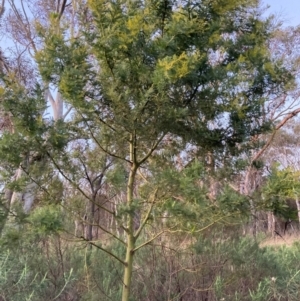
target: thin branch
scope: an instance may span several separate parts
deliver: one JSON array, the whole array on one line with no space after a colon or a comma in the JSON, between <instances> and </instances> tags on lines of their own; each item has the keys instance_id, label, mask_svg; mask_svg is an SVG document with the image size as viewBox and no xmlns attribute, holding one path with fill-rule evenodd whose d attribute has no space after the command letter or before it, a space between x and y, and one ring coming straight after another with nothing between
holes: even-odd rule
<instances>
[{"instance_id":1,"label":"thin branch","mask_svg":"<svg viewBox=\"0 0 300 301\"><path fill-rule=\"evenodd\" d=\"M69 107L65 113L62 118L64 120L71 111L73 109L72 105L71 107Z\"/></svg>"},{"instance_id":2,"label":"thin branch","mask_svg":"<svg viewBox=\"0 0 300 301\"><path fill-rule=\"evenodd\" d=\"M25 18L27 22L27 27L24 23L22 17L19 12L15 5L14 1L10 0L9 0L11 7L15 14L15 15L20 23L20 25L24 28L26 35L26 37L29 41L33 48L33 50L36 54L37 50L36 47L31 35L30 28L30 24L25 10L23 5L23 1L21 1L22 10L23 10Z\"/></svg>"},{"instance_id":3,"label":"thin branch","mask_svg":"<svg viewBox=\"0 0 300 301\"><path fill-rule=\"evenodd\" d=\"M80 238L93 246L103 251L118 261L123 265L125 266L128 264L125 262L116 255L110 251L109 251L106 249L88 240L82 236Z\"/></svg>"},{"instance_id":4,"label":"thin branch","mask_svg":"<svg viewBox=\"0 0 300 301\"><path fill-rule=\"evenodd\" d=\"M66 5L67 0L63 0L61 7L59 7L60 1L58 2L57 13L59 14L58 19L59 22L64 12Z\"/></svg>"},{"instance_id":5,"label":"thin branch","mask_svg":"<svg viewBox=\"0 0 300 301\"><path fill-rule=\"evenodd\" d=\"M26 11L24 7L23 0L21 0L21 5L23 12L24 15L29 29L29 33L31 37L30 27L30 24Z\"/></svg>"},{"instance_id":6,"label":"thin branch","mask_svg":"<svg viewBox=\"0 0 300 301\"><path fill-rule=\"evenodd\" d=\"M163 139L165 136L165 134L162 134L162 135L153 145L149 151L144 157L144 158L139 161L138 164L139 165L143 164L152 154L155 149L156 149L159 144Z\"/></svg>"},{"instance_id":7,"label":"thin branch","mask_svg":"<svg viewBox=\"0 0 300 301\"><path fill-rule=\"evenodd\" d=\"M78 158L82 165L84 169L84 172L86 176L87 181L89 182L92 193L93 195L94 193L94 186L91 180L89 175L85 164L81 158Z\"/></svg>"},{"instance_id":8,"label":"thin branch","mask_svg":"<svg viewBox=\"0 0 300 301\"><path fill-rule=\"evenodd\" d=\"M91 135L94 141L101 150L110 156L115 158L118 159L125 161L129 163L131 163L129 159L128 161L127 159L111 153L102 147L102 146L99 142L98 140L93 133L93 132L90 127L88 123L84 120L85 123L88 128ZM82 115L81 113L82 118L84 119Z\"/></svg>"},{"instance_id":9,"label":"thin branch","mask_svg":"<svg viewBox=\"0 0 300 301\"><path fill-rule=\"evenodd\" d=\"M293 101L289 103L289 104L285 109L280 112L274 117L273 116L273 120L277 120L281 117L287 114L289 114L289 112L297 106L298 106L298 101L299 95L296 96L298 97L294 97ZM287 96L286 94L283 98L282 103L277 106L274 110L274 114L272 115L275 115L276 111L281 105L286 104L286 100Z\"/></svg>"},{"instance_id":10,"label":"thin branch","mask_svg":"<svg viewBox=\"0 0 300 301\"><path fill-rule=\"evenodd\" d=\"M74 183L62 170L55 160L53 158L49 152L47 150L46 153L49 158L57 169L62 176L74 187L88 200L92 202L94 201L80 188L78 184ZM114 212L110 210L105 207L101 206L98 203L98 207L102 208L104 210L110 214L114 216L115 216L115 212Z\"/></svg>"},{"instance_id":11,"label":"thin branch","mask_svg":"<svg viewBox=\"0 0 300 301\"><path fill-rule=\"evenodd\" d=\"M231 215L225 216L223 216L221 217L212 222L206 226L200 229L196 230L193 231L193 233L199 233L205 230L222 220L227 217L234 216L234 214ZM164 230L164 232L173 233L191 232L192 231L183 230L173 230L167 229L169 230ZM176 226L173 226L174 229L177 225L174 225Z\"/></svg>"},{"instance_id":12,"label":"thin branch","mask_svg":"<svg viewBox=\"0 0 300 301\"><path fill-rule=\"evenodd\" d=\"M145 176L143 174L139 168L138 173L141 177L142 179L148 183L149 183L149 182Z\"/></svg>"},{"instance_id":13,"label":"thin branch","mask_svg":"<svg viewBox=\"0 0 300 301\"><path fill-rule=\"evenodd\" d=\"M0 11L0 16L1 18L3 14L5 9L5 0L2 0Z\"/></svg>"},{"instance_id":14,"label":"thin branch","mask_svg":"<svg viewBox=\"0 0 300 301\"><path fill-rule=\"evenodd\" d=\"M35 183L39 189L43 190L45 193L51 197L52 196L50 192L36 181L25 168L21 165L20 166L20 167L25 174L29 177L31 181Z\"/></svg>"},{"instance_id":15,"label":"thin branch","mask_svg":"<svg viewBox=\"0 0 300 301\"><path fill-rule=\"evenodd\" d=\"M96 114L96 116L99 120L100 122L104 124L104 125L108 127L115 132L117 132L117 130L106 122L101 118L100 119L99 114ZM95 113L99 113L96 109L94 112Z\"/></svg>"},{"instance_id":16,"label":"thin branch","mask_svg":"<svg viewBox=\"0 0 300 301\"><path fill-rule=\"evenodd\" d=\"M140 226L136 232L134 236L134 237L136 240L139 236L141 232L145 226L147 222L148 221L154 205L156 198L158 190L158 188L157 187L154 193L153 198L153 199L147 213Z\"/></svg>"},{"instance_id":17,"label":"thin branch","mask_svg":"<svg viewBox=\"0 0 300 301\"><path fill-rule=\"evenodd\" d=\"M95 193L97 193L101 187L103 182L102 182L106 171L113 165L113 161L108 162L103 168L102 167L101 173L94 178L91 182L94 186L94 184L96 185L95 189Z\"/></svg>"},{"instance_id":18,"label":"thin branch","mask_svg":"<svg viewBox=\"0 0 300 301\"><path fill-rule=\"evenodd\" d=\"M85 220L77 214L74 214L80 221L86 225L91 226L95 226L99 228L103 231L108 234L112 237L117 240L124 245L126 245L126 243L120 238L116 235L105 228L98 224L90 223Z\"/></svg>"},{"instance_id":19,"label":"thin branch","mask_svg":"<svg viewBox=\"0 0 300 301\"><path fill-rule=\"evenodd\" d=\"M164 233L165 232L167 231L163 230L162 231L156 234L155 236L148 240L144 243L138 246L131 251L134 252L135 252L141 248L149 244L153 241L158 237Z\"/></svg>"},{"instance_id":20,"label":"thin branch","mask_svg":"<svg viewBox=\"0 0 300 301\"><path fill-rule=\"evenodd\" d=\"M271 137L270 138L261 150L253 157L251 161L252 163L260 158L266 150L269 147L273 140L278 130L286 124L290 119L294 117L298 114L300 113L300 108L299 108L291 112L276 126L274 131Z\"/></svg>"}]
</instances>

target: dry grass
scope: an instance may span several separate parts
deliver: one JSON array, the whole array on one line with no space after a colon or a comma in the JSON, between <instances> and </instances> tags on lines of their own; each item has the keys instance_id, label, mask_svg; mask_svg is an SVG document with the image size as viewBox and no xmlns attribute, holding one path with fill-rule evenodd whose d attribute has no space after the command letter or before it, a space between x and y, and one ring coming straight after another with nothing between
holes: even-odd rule
<instances>
[{"instance_id":1,"label":"dry grass","mask_svg":"<svg viewBox=\"0 0 300 301\"><path fill-rule=\"evenodd\" d=\"M294 242L299 241L300 241L300 234L287 234L281 236L277 235L274 237L268 237L261 241L260 246L262 247L273 246L277 247L278 246L291 246Z\"/></svg>"}]
</instances>

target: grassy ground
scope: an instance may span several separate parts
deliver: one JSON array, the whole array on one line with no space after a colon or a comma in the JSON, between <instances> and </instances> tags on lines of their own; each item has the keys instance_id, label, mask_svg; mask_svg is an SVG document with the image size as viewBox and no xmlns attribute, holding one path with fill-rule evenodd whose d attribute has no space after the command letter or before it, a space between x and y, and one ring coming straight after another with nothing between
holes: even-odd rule
<instances>
[{"instance_id":1,"label":"grassy ground","mask_svg":"<svg viewBox=\"0 0 300 301\"><path fill-rule=\"evenodd\" d=\"M292 246L294 242L300 241L300 234L286 234L281 236L277 235L273 237L267 237L261 240L260 244L261 247L274 246Z\"/></svg>"}]
</instances>

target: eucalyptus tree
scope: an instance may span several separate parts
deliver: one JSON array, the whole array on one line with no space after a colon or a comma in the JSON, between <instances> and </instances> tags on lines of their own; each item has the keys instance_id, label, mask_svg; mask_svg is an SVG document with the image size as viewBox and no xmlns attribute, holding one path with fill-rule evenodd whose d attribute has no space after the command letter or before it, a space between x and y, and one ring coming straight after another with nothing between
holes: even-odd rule
<instances>
[{"instance_id":1,"label":"eucalyptus tree","mask_svg":"<svg viewBox=\"0 0 300 301\"><path fill-rule=\"evenodd\" d=\"M279 28L275 30L269 42L269 48L273 61L281 60L287 70L288 70L287 75L291 75L296 79L287 91L277 91L280 93L273 93L273 91L268 91L265 105L263 113L261 117L261 121L269 120L274 125L271 129L271 134L265 135L257 135L254 140L257 145L256 149L251 153L249 161L250 166L262 159L265 153L271 145L273 140L277 133L279 131L292 119L300 113L299 102L299 97L300 53L299 44L300 34L299 27L290 27L286 28ZM250 185L253 180L253 175L251 174L253 169L249 168L245 177L244 190L245 194L251 194L255 188L255 185Z\"/></svg>"},{"instance_id":2,"label":"eucalyptus tree","mask_svg":"<svg viewBox=\"0 0 300 301\"><path fill-rule=\"evenodd\" d=\"M235 189L253 199L253 209L252 213L255 217L253 221L253 233L256 234L260 218L256 215L256 206L258 214L263 207L259 197L256 205L255 194L262 188L264 181L264 176L270 172L266 169L271 167L270 160L268 157L274 146L274 139L276 145L279 138L276 136L284 135L285 127L289 128L289 123L300 113L299 102L299 64L300 60L299 43L299 27L293 27L283 28L279 27L273 33L268 45L273 62L280 60L288 71L285 75L289 76L291 75L296 79L290 83L290 87L284 91L278 91L275 93L271 90L266 93L266 101L259 122L264 123L268 120L271 126L267 133L259 133L252 138L253 147L246 157L246 165L245 172L239 175L240 181L240 186ZM273 224L274 218L271 212L268 212L268 217L269 225ZM276 160L281 161L280 154ZM275 228L273 225L268 228ZM281 151L285 150L282 147Z\"/></svg>"},{"instance_id":3,"label":"eucalyptus tree","mask_svg":"<svg viewBox=\"0 0 300 301\"><path fill-rule=\"evenodd\" d=\"M13 83L15 91L23 101L34 91L39 90L39 98L41 97L39 105L40 112L38 114L39 118L57 121L62 120L67 116L71 109L69 106L65 110L63 100L59 91L51 88L50 83L43 82L38 75L36 62L34 57L37 52L42 46L42 42L38 37L35 25L37 21L47 27L47 21L51 14L57 14L59 21L66 20L70 20L69 32L75 34L74 28L76 22L75 18L76 4L74 0L72 5L67 7L66 1L37 1L27 0L15 1L9 0L2 2L2 13L5 7L1 29L1 34L8 42L7 48L2 48L1 57L2 66L1 70L2 86L4 90L11 89ZM23 158L19 163L19 166L11 167L10 170L11 176L9 181L25 182L17 190L6 189L6 197L8 201L8 208L13 204L23 203L24 212L29 212L33 204L38 188L35 182L30 180L26 174L30 165L34 163L39 156L35 150L31 152L31 147L28 143L26 151L20 151L19 156ZM13 120L17 114L19 103L14 102L15 108L12 107L8 108L2 105L1 110L2 130L14 132L20 131ZM47 110L48 104L52 110ZM32 111L33 116L38 112ZM48 118L50 113L52 117ZM8 171L7 165L5 170Z\"/></svg>"},{"instance_id":4,"label":"eucalyptus tree","mask_svg":"<svg viewBox=\"0 0 300 301\"><path fill-rule=\"evenodd\" d=\"M269 191L269 197L273 191L273 196L282 196L279 203L285 207L287 198L291 202L295 202L298 212L298 221L300 221L300 212L299 191L298 187L299 173L300 168L299 163L299 118L291 118L277 131L276 135L273 135L271 143L265 151L262 158L268 170L267 174L269 179L267 182L273 185ZM269 211L268 216L269 226L269 230L274 229L276 219L272 211ZM280 188L281 192L279 195L277 191L280 186L280 182L287 184L285 188ZM288 206L291 207L291 204Z\"/></svg>"}]
</instances>

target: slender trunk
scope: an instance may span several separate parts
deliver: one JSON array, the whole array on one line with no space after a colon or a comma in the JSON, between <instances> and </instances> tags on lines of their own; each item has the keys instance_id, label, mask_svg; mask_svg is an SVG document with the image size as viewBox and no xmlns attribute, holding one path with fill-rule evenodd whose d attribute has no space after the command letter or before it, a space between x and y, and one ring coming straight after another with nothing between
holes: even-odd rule
<instances>
[{"instance_id":1,"label":"slender trunk","mask_svg":"<svg viewBox=\"0 0 300 301\"><path fill-rule=\"evenodd\" d=\"M122 301L129 301L130 293L132 278L133 267L134 253L135 242L134 231L134 214L128 214L127 219L127 239L125 263L126 263L124 270L123 284L122 295ZM132 135L130 146L130 160L132 164L129 176L127 188L127 204L129 208L132 204L133 200L133 195L135 178L138 167L136 163L135 143L134 138Z\"/></svg>"},{"instance_id":2,"label":"slender trunk","mask_svg":"<svg viewBox=\"0 0 300 301\"><path fill-rule=\"evenodd\" d=\"M26 186L24 190L25 191L19 192L14 191L12 194L11 198L11 202L10 202L12 206L18 203L22 204L23 209L25 213L29 213L31 209L36 195L36 191L38 187L38 185L34 182L29 182ZM20 166L14 177L14 180L18 180L25 175L21 167Z\"/></svg>"},{"instance_id":3,"label":"slender trunk","mask_svg":"<svg viewBox=\"0 0 300 301\"><path fill-rule=\"evenodd\" d=\"M86 239L90 241L94 240L93 239L93 233L95 210L95 198L93 198L93 201L88 201L87 216L87 228Z\"/></svg>"},{"instance_id":4,"label":"slender trunk","mask_svg":"<svg viewBox=\"0 0 300 301\"><path fill-rule=\"evenodd\" d=\"M60 93L58 92L57 92L55 104L53 106L54 120L57 121L61 119L63 119L63 101Z\"/></svg>"},{"instance_id":5,"label":"slender trunk","mask_svg":"<svg viewBox=\"0 0 300 301\"><path fill-rule=\"evenodd\" d=\"M252 227L251 225L252 231L253 238L254 237L256 237L258 229L258 221L256 208L254 203L253 200L251 200L249 201L250 205L250 210L252 217L252 221L251 219Z\"/></svg>"},{"instance_id":6,"label":"slender trunk","mask_svg":"<svg viewBox=\"0 0 300 301\"><path fill-rule=\"evenodd\" d=\"M33 205L36 194L36 191L38 187L36 183L32 182L27 185L24 193L22 197L23 205L24 212L28 214L30 211Z\"/></svg>"},{"instance_id":7,"label":"slender trunk","mask_svg":"<svg viewBox=\"0 0 300 301\"><path fill-rule=\"evenodd\" d=\"M126 256L125 259L126 265L124 269L123 287L122 294L122 301L129 301L131 285L133 268L133 264L134 254L133 250L135 245L135 240L132 233L129 233L127 236Z\"/></svg>"},{"instance_id":8,"label":"slender trunk","mask_svg":"<svg viewBox=\"0 0 300 301\"><path fill-rule=\"evenodd\" d=\"M273 238L275 235L275 217L273 212L269 212L267 213L268 219L268 231L271 235Z\"/></svg>"},{"instance_id":9,"label":"slender trunk","mask_svg":"<svg viewBox=\"0 0 300 301\"><path fill-rule=\"evenodd\" d=\"M254 167L253 166L249 166L247 171L246 172L245 180L243 189L243 193L246 195L250 196L254 193L256 189L258 189L261 184L261 175L258 170ZM255 204L253 200L250 200L250 209L252 217L252 222L251 220L252 226L252 233L254 237L256 236L258 229L258 223L257 212Z\"/></svg>"}]
</instances>

